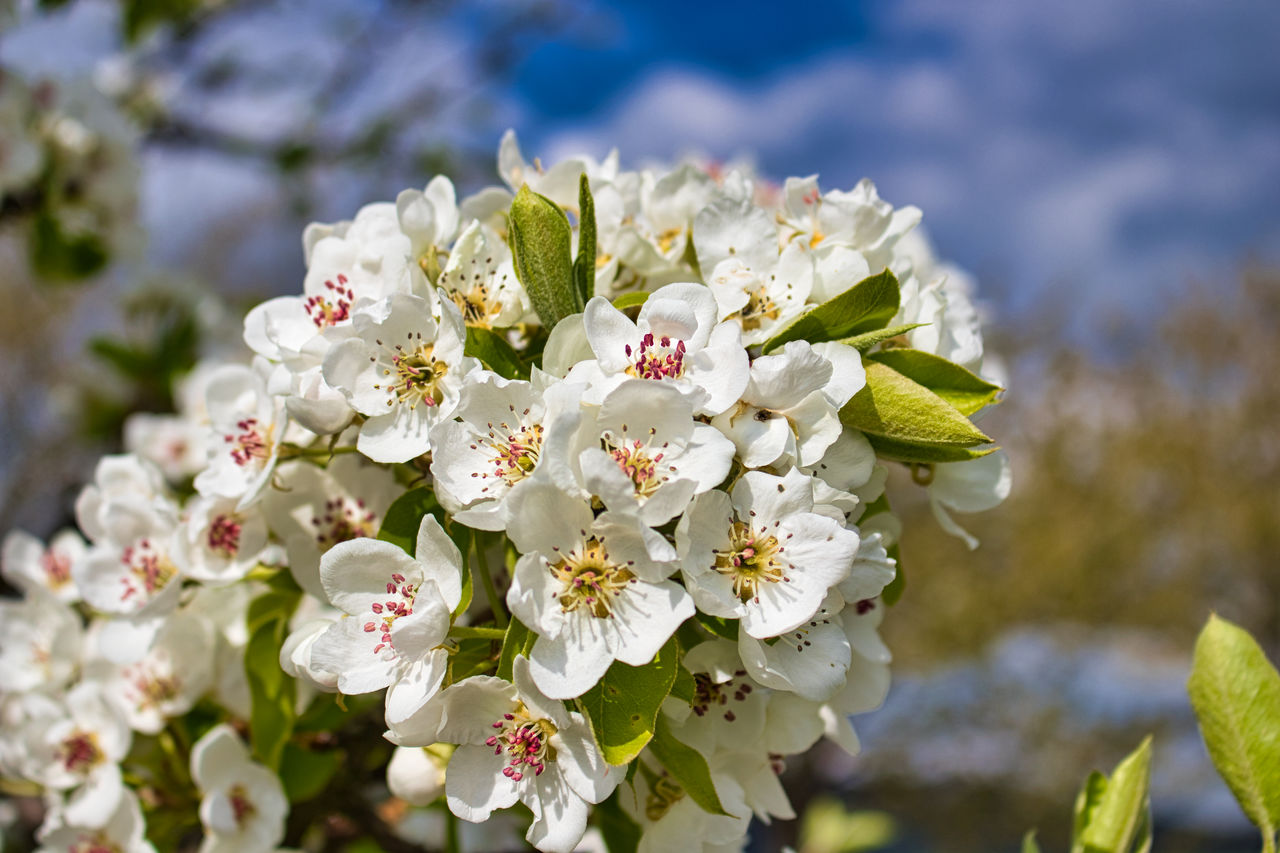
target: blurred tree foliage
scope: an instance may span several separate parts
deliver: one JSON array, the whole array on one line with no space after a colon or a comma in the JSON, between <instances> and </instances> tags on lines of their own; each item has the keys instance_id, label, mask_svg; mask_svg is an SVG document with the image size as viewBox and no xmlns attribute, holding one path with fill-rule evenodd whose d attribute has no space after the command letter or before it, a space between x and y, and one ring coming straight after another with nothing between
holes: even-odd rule
<instances>
[{"instance_id":1,"label":"blurred tree foliage","mask_svg":"<svg viewBox=\"0 0 1280 853\"><path fill-rule=\"evenodd\" d=\"M1101 364L1097 354L1058 340L1052 315L994 343L1011 365L1042 365L1014 376L1007 402L993 411L991 427L1013 455L1015 482L1012 496L997 510L961 519L983 542L972 554L936 527L923 500L897 503L910 534L906 561L913 578L903 599L885 621L883 631L899 667L916 670L975 653L1012 625L1062 623L1153 628L1188 650L1211 608L1245 626L1273 653L1280 643L1280 433L1275 426L1280 407L1280 271L1252 270L1235 282L1190 287L1186 296L1133 332L1134 356Z\"/></svg>"}]
</instances>

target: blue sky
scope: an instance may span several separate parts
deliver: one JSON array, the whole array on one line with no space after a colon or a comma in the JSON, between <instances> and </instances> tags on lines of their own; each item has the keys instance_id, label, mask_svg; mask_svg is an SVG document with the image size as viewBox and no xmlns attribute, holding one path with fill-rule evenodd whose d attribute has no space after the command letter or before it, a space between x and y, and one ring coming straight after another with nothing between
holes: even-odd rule
<instances>
[{"instance_id":1,"label":"blue sky","mask_svg":"<svg viewBox=\"0 0 1280 853\"><path fill-rule=\"evenodd\" d=\"M1090 326L1115 307L1150 318L1192 277L1230 288L1235 269L1249 256L1280 262L1280 50L1280 5L1271 0L1080 0L1062 5L1009 0L925 0L832 4L621 2L567 4L564 26L553 36L524 39L525 55L510 78L486 79L477 58L500 0L465 4L442 20L382 15L383 3L337 0L306 4L281 0L212 30L194 54L203 63L229 56L261 69L260 84L239 87L198 108L217 122L267 135L306 120L317 71L345 50L361 50L371 68L366 83L323 118L335 133L357 126L424 79L440 83L448 109L415 135L492 149L505 126L517 127L526 153L548 160L578 151L602 155L616 145L628 165L696 150L722 159L745 154L772 178L819 172L826 187L847 187L866 175L895 204L918 204L942 253L978 273L984 296L1009 317L1049 294L1069 290L1073 327ZM296 224L261 166L182 151L152 151L145 162L144 209L158 263L190 263L200 236L252 213L259 225L239 228L243 258L223 278L260 278L263 269L287 291L300 275ZM104 50L107 3L81 0L70 19L0 40L0 61L46 70L84 64ZM358 205L430 176L334 173L318 178L323 218L350 216ZM182 104L182 75L173 84Z\"/></svg>"},{"instance_id":2,"label":"blue sky","mask_svg":"<svg viewBox=\"0 0 1280 853\"><path fill-rule=\"evenodd\" d=\"M776 4L621 3L581 30L577 39L544 46L523 65L515 89L531 108L520 128L529 148L557 154L619 146L627 157L670 156L691 148L722 157L753 152L762 171L775 176L819 172L826 186L846 186L870 176L890 201L918 204L942 252L979 273L1001 304L1014 311L1048 289L1071 288L1099 312L1116 304L1146 312L1193 276L1231 286L1230 272L1247 256L1280 260L1280 56L1273 41L1280 30L1280 6L1272 2L1157 0L1081 0L1068 4L1027 3L1020 0L904 0L893 3L806 4L787 14Z\"/></svg>"}]
</instances>

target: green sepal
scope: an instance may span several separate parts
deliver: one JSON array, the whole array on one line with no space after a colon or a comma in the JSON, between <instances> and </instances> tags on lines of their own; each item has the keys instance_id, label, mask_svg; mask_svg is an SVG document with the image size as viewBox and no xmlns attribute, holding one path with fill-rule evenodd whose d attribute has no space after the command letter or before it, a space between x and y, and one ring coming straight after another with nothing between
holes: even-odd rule
<instances>
[{"instance_id":1,"label":"green sepal","mask_svg":"<svg viewBox=\"0 0 1280 853\"><path fill-rule=\"evenodd\" d=\"M763 344L762 350L766 355L790 341L805 340L811 343L842 340L883 328L898 312L900 300L900 290L897 278L890 270L886 269L875 275L869 276L838 295L803 314Z\"/></svg>"},{"instance_id":2,"label":"green sepal","mask_svg":"<svg viewBox=\"0 0 1280 853\"><path fill-rule=\"evenodd\" d=\"M565 214L555 203L523 185L515 197L510 208L508 233L516 273L544 327L551 329L563 318L583 310L584 304L574 282L571 227Z\"/></svg>"},{"instance_id":3,"label":"green sepal","mask_svg":"<svg viewBox=\"0 0 1280 853\"><path fill-rule=\"evenodd\" d=\"M573 274L579 300L583 306L594 294L597 246L597 232L593 198L586 173L580 175L579 188L579 236L578 253L573 265Z\"/></svg>"},{"instance_id":4,"label":"green sepal","mask_svg":"<svg viewBox=\"0 0 1280 853\"><path fill-rule=\"evenodd\" d=\"M698 806L712 815L728 815L721 803L715 788L705 757L695 749L678 740L671 731L665 717L659 715L654 736L650 744L650 750L671 776Z\"/></svg>"},{"instance_id":5,"label":"green sepal","mask_svg":"<svg viewBox=\"0 0 1280 853\"><path fill-rule=\"evenodd\" d=\"M918 350L902 348L893 348L870 355L868 359L888 366L910 379L927 388L949 403L964 415L968 417L995 401L1002 388L985 380L962 366L936 355Z\"/></svg>"},{"instance_id":6,"label":"green sepal","mask_svg":"<svg viewBox=\"0 0 1280 853\"><path fill-rule=\"evenodd\" d=\"M638 667L615 660L598 683L580 697L579 702L590 721L595 739L607 763L617 766L626 764L635 758L653 738L662 703L671 691L679 666L679 644L673 636L659 651L652 662Z\"/></svg>"},{"instance_id":7,"label":"green sepal","mask_svg":"<svg viewBox=\"0 0 1280 853\"><path fill-rule=\"evenodd\" d=\"M528 379L531 371L521 360L512 345L500 334L490 329L475 327L467 327L466 333L465 354L479 359L493 372L506 379Z\"/></svg>"},{"instance_id":8,"label":"green sepal","mask_svg":"<svg viewBox=\"0 0 1280 853\"><path fill-rule=\"evenodd\" d=\"M1264 849L1274 850L1274 839L1280 824L1280 676L1256 641L1244 629L1214 614L1210 616L1196 641L1188 691L1208 753L1247 817L1257 826L1265 838Z\"/></svg>"}]
</instances>

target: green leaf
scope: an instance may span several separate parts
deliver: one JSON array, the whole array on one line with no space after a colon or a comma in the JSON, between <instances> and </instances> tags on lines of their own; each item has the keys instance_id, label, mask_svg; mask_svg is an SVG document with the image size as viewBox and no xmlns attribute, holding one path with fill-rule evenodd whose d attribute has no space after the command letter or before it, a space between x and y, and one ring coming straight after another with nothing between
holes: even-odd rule
<instances>
[{"instance_id":1,"label":"green leaf","mask_svg":"<svg viewBox=\"0 0 1280 853\"><path fill-rule=\"evenodd\" d=\"M448 679L446 683L453 684L465 678L493 670L497 652L496 639L470 637L458 640L458 650L449 657Z\"/></svg>"},{"instance_id":2,"label":"green leaf","mask_svg":"<svg viewBox=\"0 0 1280 853\"><path fill-rule=\"evenodd\" d=\"M573 264L571 256L571 227L563 211L551 200L534 192L524 185L517 194L510 209L509 224L509 240L514 257L515 271L543 325L550 330L564 317L583 311L584 304L574 283Z\"/></svg>"},{"instance_id":3,"label":"green leaf","mask_svg":"<svg viewBox=\"0 0 1280 853\"><path fill-rule=\"evenodd\" d=\"M83 279L104 269L110 257L97 235L81 233L67 233L55 217L46 213L40 213L32 224L30 255L33 266L43 279L55 282Z\"/></svg>"},{"instance_id":4,"label":"green leaf","mask_svg":"<svg viewBox=\"0 0 1280 853\"><path fill-rule=\"evenodd\" d=\"M1036 841L1036 830L1032 829L1025 834L1022 841L1021 849L1021 853L1041 853L1041 849Z\"/></svg>"},{"instance_id":5,"label":"green leaf","mask_svg":"<svg viewBox=\"0 0 1280 853\"><path fill-rule=\"evenodd\" d=\"M1105 790L1107 783L1106 776L1098 771L1092 771L1078 794L1074 805L1072 833L1073 847L1081 842L1084 832Z\"/></svg>"},{"instance_id":6,"label":"green leaf","mask_svg":"<svg viewBox=\"0 0 1280 853\"><path fill-rule=\"evenodd\" d=\"M622 294L613 300L614 307L620 310L643 305L649 297L650 293L646 291L635 291Z\"/></svg>"},{"instance_id":7,"label":"green leaf","mask_svg":"<svg viewBox=\"0 0 1280 853\"><path fill-rule=\"evenodd\" d=\"M249 732L254 757L273 771L279 767L283 750L292 733L296 714L295 681L280 668L279 653L288 632L289 620L301 597L301 592L285 570L268 581L269 590L251 602L246 618L249 637L244 654L244 667L251 698Z\"/></svg>"},{"instance_id":8,"label":"green leaf","mask_svg":"<svg viewBox=\"0 0 1280 853\"><path fill-rule=\"evenodd\" d=\"M927 325L929 323L913 323L885 328L856 335L841 340L840 342L856 349L860 352L865 352L875 345L899 336L916 328Z\"/></svg>"},{"instance_id":9,"label":"green leaf","mask_svg":"<svg viewBox=\"0 0 1280 853\"><path fill-rule=\"evenodd\" d=\"M587 176L585 172L580 175L579 190L579 245L577 257L573 266L575 284L580 302L584 305L594 294L597 249L596 226L593 197L591 193Z\"/></svg>"},{"instance_id":10,"label":"green leaf","mask_svg":"<svg viewBox=\"0 0 1280 853\"><path fill-rule=\"evenodd\" d=\"M431 489L424 487L418 487L408 491L395 500L388 509L381 527L377 535L377 539L397 545L411 555L415 554L418 534L422 519L428 513L443 512Z\"/></svg>"},{"instance_id":11,"label":"green leaf","mask_svg":"<svg viewBox=\"0 0 1280 853\"><path fill-rule=\"evenodd\" d=\"M324 790L336 772L345 763L342 751L331 749L316 752L290 743L284 749L279 771L279 775L289 802L295 804L314 798Z\"/></svg>"},{"instance_id":12,"label":"green leaf","mask_svg":"<svg viewBox=\"0 0 1280 853\"><path fill-rule=\"evenodd\" d=\"M696 690L696 683L691 673L681 665L677 670L677 674L670 692L670 696L690 704L694 701Z\"/></svg>"},{"instance_id":13,"label":"green leaf","mask_svg":"<svg viewBox=\"0 0 1280 853\"><path fill-rule=\"evenodd\" d=\"M881 600L888 606L892 606L899 601L905 589L906 583L899 543L895 543L886 549L887 555L895 561L895 575L893 579L881 592Z\"/></svg>"},{"instance_id":14,"label":"green leaf","mask_svg":"<svg viewBox=\"0 0 1280 853\"><path fill-rule=\"evenodd\" d=\"M914 349L894 348L869 355L868 359L887 365L901 374L927 388L948 402L964 415L969 416L995 401L1002 388L985 380L963 367L948 360L932 354Z\"/></svg>"},{"instance_id":15,"label":"green leaf","mask_svg":"<svg viewBox=\"0 0 1280 853\"><path fill-rule=\"evenodd\" d=\"M1280 825L1280 675L1253 638L1243 628L1212 614L1197 639L1188 690L1209 755L1248 818L1259 828L1265 840L1264 849L1274 850L1275 833Z\"/></svg>"},{"instance_id":16,"label":"green leaf","mask_svg":"<svg viewBox=\"0 0 1280 853\"><path fill-rule=\"evenodd\" d=\"M522 655L527 655L538 636L532 632L517 619L512 617L507 627L507 632L501 649L496 676L509 681L513 680L513 666L515 657Z\"/></svg>"},{"instance_id":17,"label":"green leaf","mask_svg":"<svg viewBox=\"0 0 1280 853\"><path fill-rule=\"evenodd\" d=\"M1090 775L1077 799L1073 824L1073 840L1072 853L1134 853L1136 845L1144 843L1143 824L1147 822L1146 843L1149 843L1149 787L1152 738L1148 736L1136 749L1116 766L1109 779L1096 772Z\"/></svg>"},{"instance_id":18,"label":"green leaf","mask_svg":"<svg viewBox=\"0 0 1280 853\"><path fill-rule=\"evenodd\" d=\"M970 461L987 455L999 449L999 447L971 448L915 444L886 437L868 434L867 438L878 456L883 459L901 462L926 464Z\"/></svg>"},{"instance_id":19,"label":"green leaf","mask_svg":"<svg viewBox=\"0 0 1280 853\"><path fill-rule=\"evenodd\" d=\"M466 334L465 354L479 359L491 370L506 379L528 379L530 371L521 361L515 350L503 336L490 329L474 327L467 327Z\"/></svg>"},{"instance_id":20,"label":"green leaf","mask_svg":"<svg viewBox=\"0 0 1280 853\"><path fill-rule=\"evenodd\" d=\"M971 447L992 441L949 403L928 389L885 364L869 360L865 364L867 384L840 410L840 419L845 425L866 433L875 448L874 436L889 439L893 447L907 446L925 451Z\"/></svg>"},{"instance_id":21,"label":"green leaf","mask_svg":"<svg viewBox=\"0 0 1280 853\"><path fill-rule=\"evenodd\" d=\"M900 292L897 277L886 268L881 273L867 277L835 297L803 314L767 341L761 350L767 354L792 340L806 340L812 343L841 340L880 329L892 319L899 309Z\"/></svg>"},{"instance_id":22,"label":"green leaf","mask_svg":"<svg viewBox=\"0 0 1280 853\"><path fill-rule=\"evenodd\" d=\"M636 853L642 833L640 827L621 807L619 798L626 795L620 786L614 794L592 810L609 853Z\"/></svg>"},{"instance_id":23,"label":"green leaf","mask_svg":"<svg viewBox=\"0 0 1280 853\"><path fill-rule=\"evenodd\" d=\"M596 741L606 761L612 765L624 765L636 757L653 736L661 704L670 692L678 670L679 646L673 637L659 651L652 662L638 668L615 660L598 683L579 699L590 721Z\"/></svg>"},{"instance_id":24,"label":"green leaf","mask_svg":"<svg viewBox=\"0 0 1280 853\"><path fill-rule=\"evenodd\" d=\"M653 738L650 743L650 750L666 769L670 775L703 810L715 815L728 815L721 804L704 757L696 750L675 738L665 718L659 715Z\"/></svg>"},{"instance_id":25,"label":"green leaf","mask_svg":"<svg viewBox=\"0 0 1280 853\"><path fill-rule=\"evenodd\" d=\"M713 616L697 610L696 615L698 623L717 636L737 642L739 633L739 620Z\"/></svg>"}]
</instances>

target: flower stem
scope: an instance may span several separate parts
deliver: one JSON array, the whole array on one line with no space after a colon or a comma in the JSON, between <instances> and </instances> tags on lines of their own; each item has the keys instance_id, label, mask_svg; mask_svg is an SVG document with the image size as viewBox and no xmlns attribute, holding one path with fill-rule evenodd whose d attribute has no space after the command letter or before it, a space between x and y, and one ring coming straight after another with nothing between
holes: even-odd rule
<instances>
[{"instance_id":1,"label":"flower stem","mask_svg":"<svg viewBox=\"0 0 1280 853\"><path fill-rule=\"evenodd\" d=\"M469 639L473 638L502 640L505 636L506 632L504 628L477 627L465 626L454 626L449 633L450 637L456 639Z\"/></svg>"},{"instance_id":2,"label":"flower stem","mask_svg":"<svg viewBox=\"0 0 1280 853\"><path fill-rule=\"evenodd\" d=\"M479 536L475 536L474 546L476 563L474 574L478 574L485 591L495 622L501 628L505 628L508 622L507 614L498 595L488 564L487 558Z\"/></svg>"}]
</instances>

